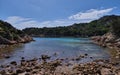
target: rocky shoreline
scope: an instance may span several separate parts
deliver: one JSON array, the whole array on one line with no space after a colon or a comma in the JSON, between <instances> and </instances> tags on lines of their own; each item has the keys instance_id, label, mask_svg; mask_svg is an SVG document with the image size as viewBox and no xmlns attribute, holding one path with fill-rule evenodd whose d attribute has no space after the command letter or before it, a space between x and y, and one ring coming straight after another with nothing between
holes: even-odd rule
<instances>
[{"instance_id":1,"label":"rocky shoreline","mask_svg":"<svg viewBox=\"0 0 120 75\"><path fill-rule=\"evenodd\" d=\"M108 59L94 59L90 56L88 55L90 54L84 54L77 57L71 58L57 58L53 60L52 61L52 56L54 55L54 57L57 56L57 53L56 53L52 55L51 56L45 55L41 55L39 58L27 59L25 57L21 57L21 60L17 61L12 61L8 64L1 64L0 67L0 75L120 75L120 63L119 52L117 52L120 48L116 45L112 43L108 42L110 43L105 43L105 40L103 42L104 37L105 39L105 34L103 39L103 37L103 36L99 36L93 37L91 38L95 41L93 42L100 45L100 46L107 47L111 49L115 49L116 52L114 56L115 58L112 57ZM80 60L85 59L88 58L89 58L93 61L90 62L80 63L77 61L82 61ZM108 40L108 38L106 39L107 40ZM110 44L112 45L109 45Z\"/></svg>"},{"instance_id":2,"label":"rocky shoreline","mask_svg":"<svg viewBox=\"0 0 120 75\"><path fill-rule=\"evenodd\" d=\"M4 21L0 20L0 50L2 48L9 47L7 46L12 45L20 43L26 43L34 40L33 39L31 36L30 36L26 34L26 33L21 30L17 29L11 25L11 24Z\"/></svg>"},{"instance_id":3,"label":"rocky shoreline","mask_svg":"<svg viewBox=\"0 0 120 75\"><path fill-rule=\"evenodd\" d=\"M30 59L29 60L24 57L21 57L21 61L20 59L19 63L15 61L10 62L9 64L1 65L0 68L0 75L120 75L120 62L118 61L114 61L110 59L109 60L105 60L101 59L93 60L92 62L82 63L76 63L76 61L81 61L79 60L84 59L91 56L87 55L89 54L86 54L82 55L78 56L80 57L72 58L56 58L55 60L51 60L52 57L47 55L41 55L40 58L36 58ZM66 61L67 59L67 63Z\"/></svg>"},{"instance_id":4,"label":"rocky shoreline","mask_svg":"<svg viewBox=\"0 0 120 75\"><path fill-rule=\"evenodd\" d=\"M120 59L120 38L115 36L116 35L112 35L114 34L110 32L102 36L95 36L91 38L95 44L97 44L103 47L106 47L110 49L110 50L114 50L115 53L114 56L116 59Z\"/></svg>"},{"instance_id":5,"label":"rocky shoreline","mask_svg":"<svg viewBox=\"0 0 120 75\"><path fill-rule=\"evenodd\" d=\"M84 54L74 58L57 58L54 60L50 59L53 57L46 55L41 55L39 58L27 59L25 57L21 57L21 60L17 61L12 61L8 64L1 64L0 67L0 75L120 75L120 61L119 52L116 51L120 51L120 48L116 44L112 42L112 43L105 42L105 41L109 39L105 37L105 34L103 38L103 36L99 36L93 37L91 38L95 41L93 42L100 45L100 46L107 47L111 49L115 49L116 52L114 56L116 58L112 58L112 57L108 59L94 59L90 56L88 55L90 54ZM87 59L85 58L89 58L93 61L90 62L80 63L77 61L81 61L83 59ZM55 56L58 54L56 53L53 55ZM104 38L104 41L103 40Z\"/></svg>"},{"instance_id":6,"label":"rocky shoreline","mask_svg":"<svg viewBox=\"0 0 120 75\"><path fill-rule=\"evenodd\" d=\"M1 50L8 47L16 45L22 43L27 43L33 41L35 41L33 38L27 35L26 35L22 38L20 37L19 39L15 41L14 39L13 41L3 38L4 37L0 37L0 50Z\"/></svg>"}]
</instances>

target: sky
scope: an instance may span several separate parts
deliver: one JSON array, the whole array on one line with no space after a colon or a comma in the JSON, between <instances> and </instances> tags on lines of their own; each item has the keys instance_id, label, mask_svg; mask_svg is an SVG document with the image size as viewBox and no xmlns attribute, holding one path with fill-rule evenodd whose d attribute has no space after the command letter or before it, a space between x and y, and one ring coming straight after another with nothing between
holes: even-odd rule
<instances>
[{"instance_id":1,"label":"sky","mask_svg":"<svg viewBox=\"0 0 120 75\"><path fill-rule=\"evenodd\" d=\"M38 28L45 27L51 27L66 26L71 25L75 23L82 23L89 22L93 20L98 19L103 16L106 15L120 15L120 0L0 0L0 19L10 23L15 27L19 29L23 29L27 27L40 27Z\"/></svg>"}]
</instances>

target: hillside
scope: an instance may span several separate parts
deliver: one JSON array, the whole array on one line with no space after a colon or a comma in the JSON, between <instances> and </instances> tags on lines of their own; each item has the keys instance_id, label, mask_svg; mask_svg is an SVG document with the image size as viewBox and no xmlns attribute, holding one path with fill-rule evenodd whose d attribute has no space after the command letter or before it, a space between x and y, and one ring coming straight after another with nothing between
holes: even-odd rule
<instances>
[{"instance_id":1,"label":"hillside","mask_svg":"<svg viewBox=\"0 0 120 75\"><path fill-rule=\"evenodd\" d=\"M10 24L1 20L0 21L0 44L10 44L21 43L28 42L32 40L33 39L22 31L15 28Z\"/></svg>"},{"instance_id":2,"label":"hillside","mask_svg":"<svg viewBox=\"0 0 120 75\"><path fill-rule=\"evenodd\" d=\"M93 36L102 35L106 33L110 30L110 27L113 22L115 19L115 18L119 18L120 20L120 16L111 15L109 16L105 16L100 18L100 19L92 21L93 22L88 23L84 23L74 24L70 26L63 27L59 27L47 28L48 27L40 28L29 28L23 29L23 31L30 35L34 36L38 36L51 37L65 37L63 36L67 37L65 36L80 37L89 37Z\"/></svg>"},{"instance_id":3,"label":"hillside","mask_svg":"<svg viewBox=\"0 0 120 75\"><path fill-rule=\"evenodd\" d=\"M118 16L109 16L108 18L110 22L109 21L110 27L110 28L109 32L108 32L102 36L96 36L92 37L92 38L96 44L100 45L104 47L107 47L115 51L116 51L114 55L115 58L120 59L120 17Z\"/></svg>"}]
</instances>

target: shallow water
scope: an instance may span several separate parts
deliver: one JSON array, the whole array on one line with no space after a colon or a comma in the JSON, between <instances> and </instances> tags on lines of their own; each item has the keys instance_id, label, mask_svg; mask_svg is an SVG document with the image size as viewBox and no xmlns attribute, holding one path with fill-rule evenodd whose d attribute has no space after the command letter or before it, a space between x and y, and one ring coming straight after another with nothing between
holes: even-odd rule
<instances>
[{"instance_id":1,"label":"shallow water","mask_svg":"<svg viewBox=\"0 0 120 75\"><path fill-rule=\"evenodd\" d=\"M88 57L93 57L93 59L88 58L84 59L83 59L79 62L86 62L90 61L94 59L107 59L109 58L109 54L108 50L92 43L92 42L93 41L88 38L33 38L37 41L28 43L27 44L23 44L11 49L10 48L5 50L9 51L8 55L10 55L10 58L9 59L1 58L0 61L1 64L6 64L10 62L11 61L18 61L22 58L20 57L25 57L26 59L39 58L42 54L46 54L51 56L55 54L54 53L58 54L57 55L56 57L52 56L54 57L51 59L60 58L73 58L79 56L79 55L87 53L90 56Z\"/></svg>"}]
</instances>

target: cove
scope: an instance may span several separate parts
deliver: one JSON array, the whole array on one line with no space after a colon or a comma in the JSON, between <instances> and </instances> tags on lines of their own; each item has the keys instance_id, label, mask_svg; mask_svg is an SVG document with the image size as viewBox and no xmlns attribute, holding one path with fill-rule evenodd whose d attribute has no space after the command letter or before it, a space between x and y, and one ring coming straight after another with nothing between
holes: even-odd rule
<instances>
[{"instance_id":1,"label":"cove","mask_svg":"<svg viewBox=\"0 0 120 75\"><path fill-rule=\"evenodd\" d=\"M43 54L45 54L53 57L52 59L54 60L56 58L73 58L83 54L88 54L89 56L89 57L85 59L83 59L80 61L81 63L86 62L93 61L91 60L98 59L108 59L110 57L109 50L105 48L99 46L93 43L91 39L87 38L34 38L35 41L36 39L36 41L24 44L22 44L14 48L8 49L6 49L8 53L5 54L10 55L10 58L7 59L3 58L0 59L0 63L2 64L6 64L12 61L18 61L22 58L20 57L25 57L27 59L38 58ZM54 57L55 52L58 55ZM94 59L92 59L88 58L91 57Z\"/></svg>"}]
</instances>

